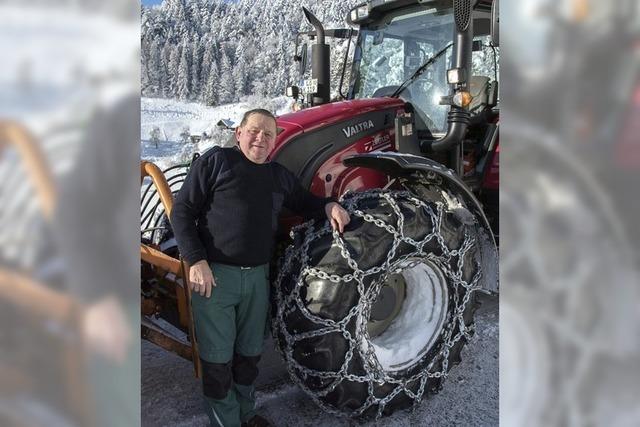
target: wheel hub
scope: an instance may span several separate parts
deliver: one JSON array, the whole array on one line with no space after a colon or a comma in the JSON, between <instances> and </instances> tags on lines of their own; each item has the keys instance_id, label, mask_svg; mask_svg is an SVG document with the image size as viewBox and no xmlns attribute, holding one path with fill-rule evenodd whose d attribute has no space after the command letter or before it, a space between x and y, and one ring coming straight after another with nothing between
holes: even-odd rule
<instances>
[{"instance_id":1,"label":"wheel hub","mask_svg":"<svg viewBox=\"0 0 640 427\"><path fill-rule=\"evenodd\" d=\"M393 321L401 310L404 300L406 292L406 284L402 274L395 274L390 276L382 287L378 296L372 307L369 321L367 326L369 334L371 338L377 337L385 331Z\"/></svg>"},{"instance_id":2,"label":"wheel hub","mask_svg":"<svg viewBox=\"0 0 640 427\"><path fill-rule=\"evenodd\" d=\"M372 306L369 321L367 325L372 346L380 364L386 370L394 371L407 368L419 360L433 347L441 333L446 319L448 306L448 292L447 283L440 269L429 261L421 260L415 265L416 259L405 261L405 268L397 274L390 275L382 287L378 297Z\"/></svg>"}]
</instances>

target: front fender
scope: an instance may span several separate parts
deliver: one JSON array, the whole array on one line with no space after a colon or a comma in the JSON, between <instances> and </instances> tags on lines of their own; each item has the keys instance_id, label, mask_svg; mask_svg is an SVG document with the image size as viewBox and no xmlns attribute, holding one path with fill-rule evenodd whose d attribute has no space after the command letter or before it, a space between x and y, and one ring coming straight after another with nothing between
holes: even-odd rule
<instances>
[{"instance_id":1,"label":"front fender","mask_svg":"<svg viewBox=\"0 0 640 427\"><path fill-rule=\"evenodd\" d=\"M433 160L415 155L392 152L375 152L351 156L342 160L345 165L351 167L364 167L381 171L390 176L401 179L405 185L418 196L443 201L451 210L456 210L456 203L462 201L464 209L460 209L461 220L465 221L469 211L474 219L483 230L485 236L483 246L489 258L494 258L497 266L497 254L496 243L489 223L483 211L481 204L465 184L454 171ZM496 278L494 283L492 279L486 281L484 288L493 291L497 291L497 268L488 265L488 275Z\"/></svg>"},{"instance_id":2,"label":"front fender","mask_svg":"<svg viewBox=\"0 0 640 427\"><path fill-rule=\"evenodd\" d=\"M356 155L345 158L342 162L347 166L359 166L379 170L393 177L404 177L417 179L421 178L431 183L438 177L442 180L439 186L464 200L467 208L481 221L483 226L490 232L491 228L482 208L482 205L454 171L435 161L421 156L391 152L377 152ZM415 176L416 172L422 176Z\"/></svg>"}]
</instances>

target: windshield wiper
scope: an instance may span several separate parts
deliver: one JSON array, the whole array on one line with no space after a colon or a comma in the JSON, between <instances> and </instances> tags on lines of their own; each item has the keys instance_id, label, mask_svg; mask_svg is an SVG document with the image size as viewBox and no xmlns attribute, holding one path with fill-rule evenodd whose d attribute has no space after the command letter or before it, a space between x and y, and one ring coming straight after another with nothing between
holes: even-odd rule
<instances>
[{"instance_id":1,"label":"windshield wiper","mask_svg":"<svg viewBox=\"0 0 640 427\"><path fill-rule=\"evenodd\" d=\"M390 97L397 97L431 65L451 47L454 43L450 43L439 51L433 56L429 59L413 73L411 77L404 81L394 92Z\"/></svg>"}]
</instances>

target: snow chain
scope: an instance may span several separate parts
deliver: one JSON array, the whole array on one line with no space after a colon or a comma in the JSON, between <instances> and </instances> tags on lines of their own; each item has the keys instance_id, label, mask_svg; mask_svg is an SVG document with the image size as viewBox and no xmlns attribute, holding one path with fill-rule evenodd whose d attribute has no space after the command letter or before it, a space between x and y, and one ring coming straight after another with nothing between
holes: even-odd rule
<instances>
[{"instance_id":1,"label":"snow chain","mask_svg":"<svg viewBox=\"0 0 640 427\"><path fill-rule=\"evenodd\" d=\"M366 192L347 193L339 201L351 214L388 231L393 236L394 241L384 264L363 271L352 257L342 237L327 224L314 233L313 220L292 229L290 237L303 236L302 250L297 250L291 245L286 249L284 260L275 283L277 310L273 319L274 337L282 336L285 342L279 342L280 350L285 358L290 376L315 402L327 412L340 416L357 417L373 405L378 405L376 419L380 418L386 405L400 392L404 392L417 404L421 401L428 378L447 378L449 351L462 337L470 338L473 325L465 325L463 315L473 293L480 288L479 280L482 274L480 263L476 260L476 272L470 283L464 282L462 271L465 253L476 243L466 230L461 248L450 250L439 230L446 209L442 202L435 202L435 209L408 192L394 192L386 190L371 190ZM369 341L367 326L371 308L388 276L414 266L421 261L406 261L417 256L430 261L439 267L455 289L453 293L454 311L453 319L442 331L443 340L438 352L425 370L407 378L396 378L382 368ZM361 302L353 307L344 318L337 322L319 317L309 311L302 300L300 292L308 275L338 283L355 281ZM336 332L340 333L348 343L348 349L343 364L337 372L314 370L298 364L293 355L293 346L297 341ZM338 246L353 272L342 276L331 274L309 265L309 247L312 241L329 233L333 234L333 243ZM342 413L319 400L335 389L343 380L368 384L368 397L361 407L348 414ZM404 217L395 197L424 210L431 218L434 230L419 242L404 235ZM366 199L385 200L396 214L397 220L394 225L365 213L357 208L359 202ZM307 319L322 327L317 330L291 335L285 326L284 317L297 308ZM294 260L301 262L300 272L295 279L295 287L289 295L283 295L281 285ZM355 351L362 359L366 375L356 375L346 372ZM300 378L306 378L310 376L333 381L322 390L312 391ZM374 385L395 384L393 390L384 397L375 397ZM426 242L437 241L443 253L437 256L423 251ZM412 253L396 258L396 250L402 242L409 244L415 249ZM354 337L346 328L352 318L356 318L356 332ZM366 290L363 278L380 274ZM419 388L415 393L410 390L409 385L419 381ZM450 262L457 256L457 268L452 270ZM440 371L433 368L440 361Z\"/></svg>"}]
</instances>

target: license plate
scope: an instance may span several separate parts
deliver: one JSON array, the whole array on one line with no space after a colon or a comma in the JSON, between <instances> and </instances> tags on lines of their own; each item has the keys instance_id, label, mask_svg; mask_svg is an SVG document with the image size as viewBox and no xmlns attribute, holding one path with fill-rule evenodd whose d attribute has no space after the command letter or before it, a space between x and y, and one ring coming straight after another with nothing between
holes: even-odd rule
<instances>
[{"instance_id":1,"label":"license plate","mask_svg":"<svg viewBox=\"0 0 640 427\"><path fill-rule=\"evenodd\" d=\"M317 93L318 89L318 80L316 79L307 79L309 80L305 80L303 86L303 90L305 94L313 94Z\"/></svg>"}]
</instances>

